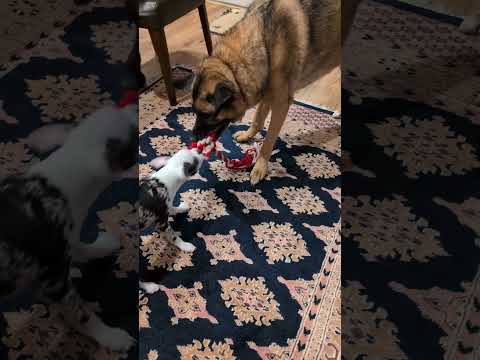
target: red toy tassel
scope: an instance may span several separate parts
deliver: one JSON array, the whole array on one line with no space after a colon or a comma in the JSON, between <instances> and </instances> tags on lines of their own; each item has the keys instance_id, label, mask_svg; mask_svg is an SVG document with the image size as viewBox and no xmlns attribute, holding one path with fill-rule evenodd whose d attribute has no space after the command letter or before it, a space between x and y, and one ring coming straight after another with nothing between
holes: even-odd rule
<instances>
[{"instance_id":1,"label":"red toy tassel","mask_svg":"<svg viewBox=\"0 0 480 360\"><path fill-rule=\"evenodd\" d=\"M124 95L124 96L120 101L118 104L119 109L120 108L123 108L127 106L137 102L138 98L138 94L136 91L132 90L128 90Z\"/></svg>"},{"instance_id":2,"label":"red toy tassel","mask_svg":"<svg viewBox=\"0 0 480 360\"><path fill-rule=\"evenodd\" d=\"M246 152L241 159L232 159L228 158L225 154L221 152L216 150L216 142L218 138L215 133L211 133L208 137L209 141L207 144L203 143L193 142L187 147L190 149L197 149L198 152L203 154L205 158L209 159L211 155L214 151L218 159L223 161L227 168L236 170L243 169L248 169L253 167L257 154L257 149L254 147L246 150ZM214 144L208 152L204 153L204 149L210 145L210 144Z\"/></svg>"},{"instance_id":3,"label":"red toy tassel","mask_svg":"<svg viewBox=\"0 0 480 360\"><path fill-rule=\"evenodd\" d=\"M246 152L242 159L226 159L224 160L227 168L232 169L247 169L251 168L254 164L254 163L256 152L255 148L251 148L246 150Z\"/></svg>"}]
</instances>

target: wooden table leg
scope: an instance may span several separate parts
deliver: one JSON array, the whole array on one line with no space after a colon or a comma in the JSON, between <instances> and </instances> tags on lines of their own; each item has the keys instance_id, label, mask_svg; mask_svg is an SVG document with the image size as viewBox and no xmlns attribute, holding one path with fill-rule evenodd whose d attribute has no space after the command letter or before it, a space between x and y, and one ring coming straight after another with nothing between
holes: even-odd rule
<instances>
[{"instance_id":1,"label":"wooden table leg","mask_svg":"<svg viewBox=\"0 0 480 360\"><path fill-rule=\"evenodd\" d=\"M206 6L204 1L204 3L198 7L198 10L201 22L204 35L207 49L209 55L211 55L213 50L212 40L211 37L207 12Z\"/></svg>"},{"instance_id":2,"label":"wooden table leg","mask_svg":"<svg viewBox=\"0 0 480 360\"><path fill-rule=\"evenodd\" d=\"M168 97L171 105L173 106L177 104L174 85L172 75L172 71L170 63L168 49L164 30L163 28L159 30L148 29L149 31L153 46L160 63Z\"/></svg>"}]
</instances>

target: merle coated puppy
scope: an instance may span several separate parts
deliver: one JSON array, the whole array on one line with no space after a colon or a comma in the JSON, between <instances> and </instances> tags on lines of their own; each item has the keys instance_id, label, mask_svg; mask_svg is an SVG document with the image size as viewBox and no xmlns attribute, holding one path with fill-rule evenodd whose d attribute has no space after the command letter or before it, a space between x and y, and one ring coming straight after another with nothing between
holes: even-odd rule
<instances>
[{"instance_id":1,"label":"merle coated puppy","mask_svg":"<svg viewBox=\"0 0 480 360\"><path fill-rule=\"evenodd\" d=\"M35 293L34 300L59 305L67 322L78 331L96 340L100 345L119 351L127 350L134 344L134 340L126 331L106 325L86 304L80 297L71 281L71 265L110 255L120 248L118 239L103 232L95 242L89 244L80 241L80 231L90 207L104 189L108 187L117 176L137 163L138 143L137 106L133 105L122 108L104 108L94 113L71 130L62 146L42 161L35 164L24 175L8 177L0 181L0 285L3 295L14 295L27 288Z\"/></svg>"},{"instance_id":2,"label":"merle coated puppy","mask_svg":"<svg viewBox=\"0 0 480 360\"><path fill-rule=\"evenodd\" d=\"M184 241L174 232L169 223L169 217L181 213L188 211L188 206L183 202L177 207L172 206L176 194L182 185L190 178L198 172L202 164L204 157L195 150L183 149L176 153L170 158L157 158L149 164L158 170L140 180L139 213L139 226L141 230L153 225L168 235L172 243L182 250L188 252L193 252L196 247L192 244ZM151 294L159 289L157 284L140 282L140 288Z\"/></svg>"}]
</instances>

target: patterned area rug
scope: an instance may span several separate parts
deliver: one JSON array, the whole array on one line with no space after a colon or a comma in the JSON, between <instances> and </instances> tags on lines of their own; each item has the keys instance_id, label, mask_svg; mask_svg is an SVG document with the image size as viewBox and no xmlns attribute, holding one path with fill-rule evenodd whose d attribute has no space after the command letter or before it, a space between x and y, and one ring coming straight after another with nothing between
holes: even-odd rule
<instances>
[{"instance_id":1,"label":"patterned area rug","mask_svg":"<svg viewBox=\"0 0 480 360\"><path fill-rule=\"evenodd\" d=\"M293 359L340 358L340 243L339 232L340 210L340 123L325 112L297 103L292 107L277 147L281 151L272 157L268 179L255 188L250 185L248 172L228 170L221 161L213 160L204 164L199 174L181 189L179 197L191 206L189 212L176 217L174 227L186 241L192 242L197 248L193 254L183 253L166 241L163 234L151 229L141 235L141 273L147 280L161 283L161 290L152 295L139 294L140 310L140 359ZM195 118L188 100L172 108L154 93L159 89L152 88L141 96L141 156L140 174L152 172L147 163L157 155L171 155L188 144ZM242 147L232 140L232 133L245 127L252 119L253 111L249 111L243 124L231 127L221 138L222 147L232 157L239 157Z\"/></svg>"},{"instance_id":2,"label":"patterned area rug","mask_svg":"<svg viewBox=\"0 0 480 360\"><path fill-rule=\"evenodd\" d=\"M346 359L366 358L405 359L478 359L480 340L478 329L480 325L479 219L480 197L478 182L480 175L480 71L480 37L463 35L457 27L460 20L392 1L365 1L361 6L344 53L343 74L343 116L349 123L342 130L342 153L344 157L342 216L343 246L348 249L343 255L342 323L343 353Z\"/></svg>"},{"instance_id":3,"label":"patterned area rug","mask_svg":"<svg viewBox=\"0 0 480 360\"><path fill-rule=\"evenodd\" d=\"M120 82L128 76L125 62L132 47L135 33L124 9L122 0L96 0L85 6L75 6L72 1L49 1L43 2L2 1L2 30L15 46L2 47L2 60L10 60L0 66L0 177L23 172L35 162L40 160L24 143L24 139L35 129L48 123L66 123L79 121L91 112L119 100L123 92ZM133 203L136 197L137 177L114 183L97 201L85 226L83 239L94 240L99 231L110 231L120 236L123 248L119 256L93 262L82 268L83 278L76 281L81 295L96 308L108 324L124 328L135 337L137 333L137 292L138 250L136 243L137 216ZM80 335L67 326L54 306L50 307L39 304L31 306L26 296L23 303L16 303L14 307L0 301L0 359L113 359L126 358L126 354L115 354L97 346L93 341ZM130 354L132 359L137 358L135 348Z\"/></svg>"}]
</instances>

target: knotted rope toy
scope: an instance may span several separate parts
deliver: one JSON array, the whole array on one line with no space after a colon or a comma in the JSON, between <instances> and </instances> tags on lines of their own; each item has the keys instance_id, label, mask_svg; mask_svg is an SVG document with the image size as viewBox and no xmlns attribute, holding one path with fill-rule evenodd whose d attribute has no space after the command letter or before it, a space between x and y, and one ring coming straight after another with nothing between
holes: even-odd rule
<instances>
[{"instance_id":1,"label":"knotted rope toy","mask_svg":"<svg viewBox=\"0 0 480 360\"><path fill-rule=\"evenodd\" d=\"M225 164L227 168L232 169L238 170L243 169L249 169L253 167L260 153L260 148L257 143L252 147L246 150L244 156L240 159L231 159L227 157L227 155L217 150L216 147L218 137L213 131L205 138L197 142L195 141L190 144L188 148L191 149L196 149L197 152L201 154L208 160L214 152L218 159L222 160Z\"/></svg>"},{"instance_id":2,"label":"knotted rope toy","mask_svg":"<svg viewBox=\"0 0 480 360\"><path fill-rule=\"evenodd\" d=\"M227 168L239 170L242 169L249 169L253 167L260 153L260 148L257 143L252 147L246 150L244 156L240 159L231 159L225 154L217 150L216 147L218 137L216 133L212 132L205 138L197 142L197 141L192 142L188 147L190 149L195 149L198 153L203 155L208 160L214 152L218 159L222 160L225 164ZM136 103L138 100L138 92L133 90L128 90L117 105L119 108L123 108L129 105Z\"/></svg>"}]
</instances>

